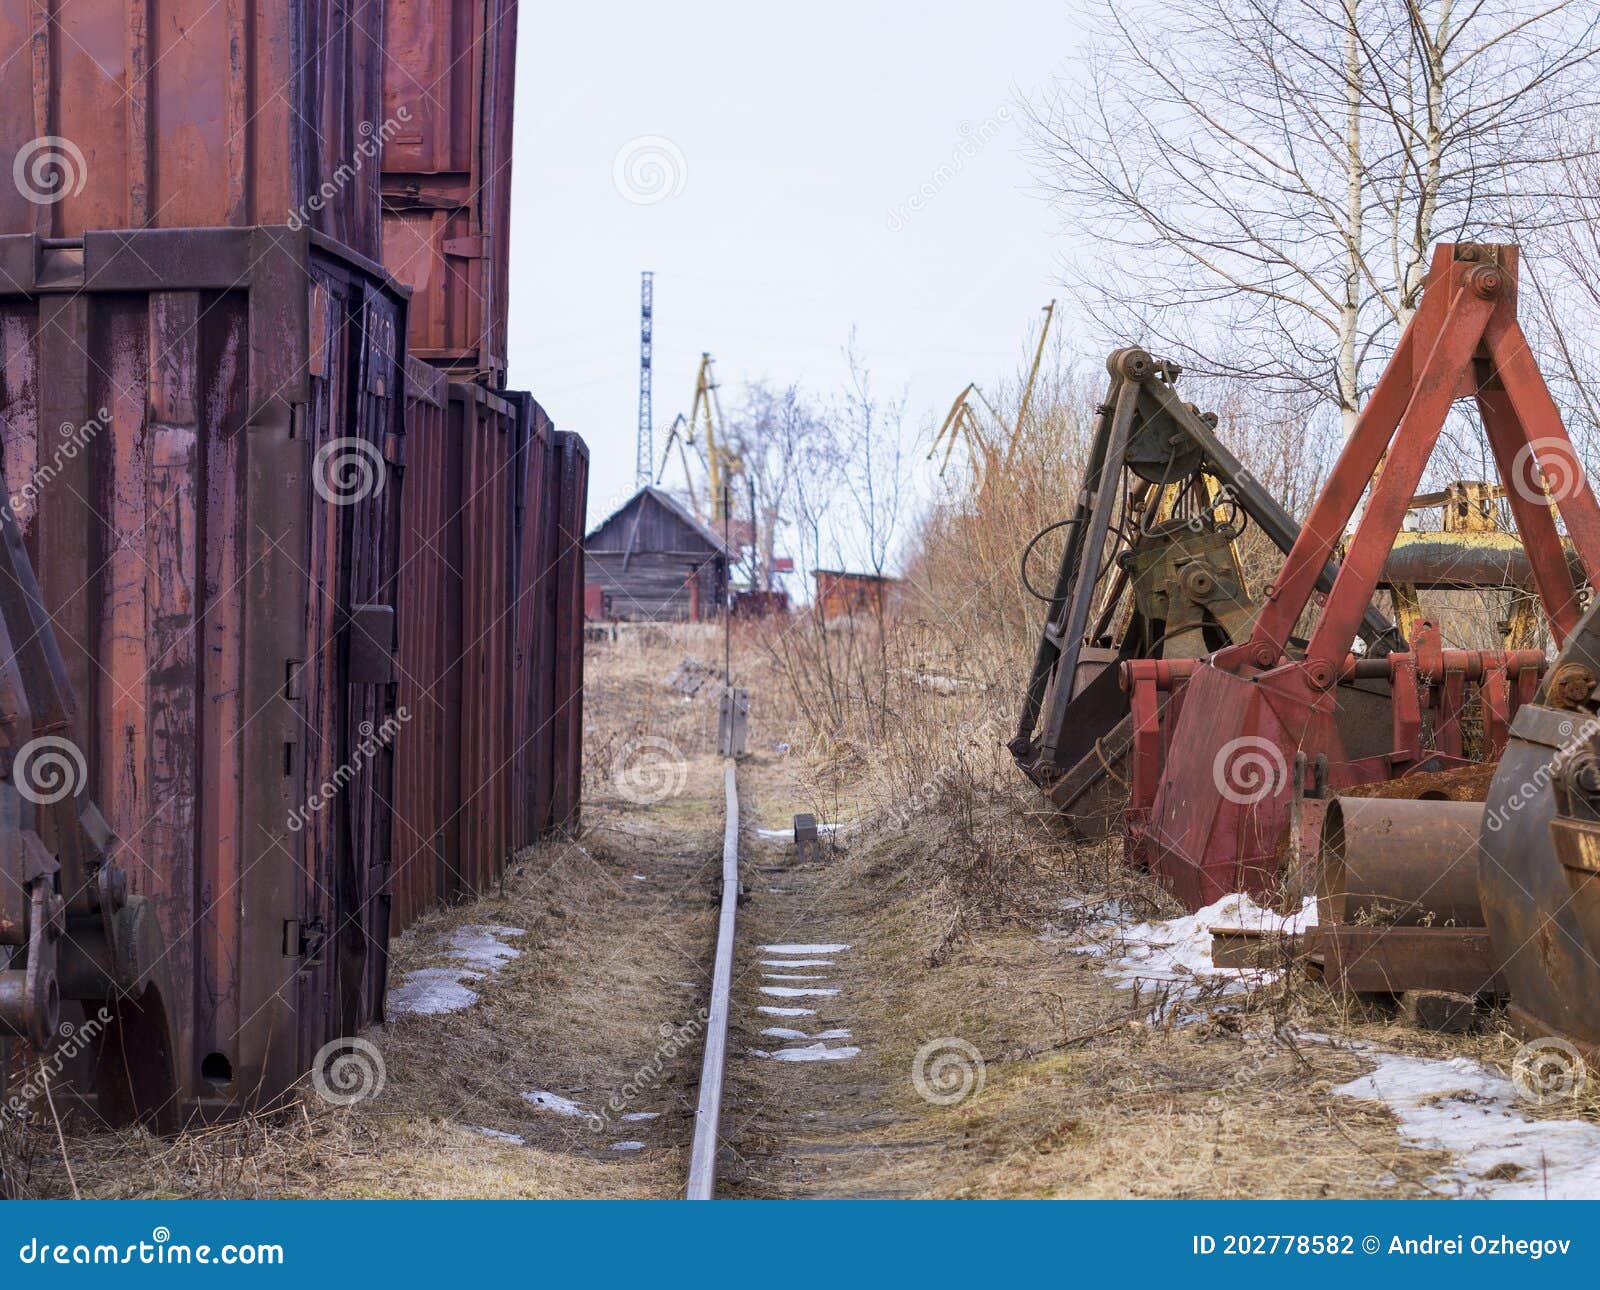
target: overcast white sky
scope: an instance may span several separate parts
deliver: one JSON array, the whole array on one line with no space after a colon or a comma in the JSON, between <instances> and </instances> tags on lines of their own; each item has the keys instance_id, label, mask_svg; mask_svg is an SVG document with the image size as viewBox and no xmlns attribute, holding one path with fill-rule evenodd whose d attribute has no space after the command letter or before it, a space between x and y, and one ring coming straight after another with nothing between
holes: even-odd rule
<instances>
[{"instance_id":1,"label":"overcast white sky","mask_svg":"<svg viewBox=\"0 0 1600 1290\"><path fill-rule=\"evenodd\" d=\"M1069 0L1006 0L990 7L881 0L779 6L712 0L670 4L523 5L520 17L511 269L510 385L531 390L561 428L582 432L592 451L591 523L632 492L636 419L639 272L649 267L655 276L655 416L657 447L677 411L688 411L700 351L714 353L727 404L747 378L832 389L845 375L840 352L852 326L881 392L906 392L912 428L936 421L965 382L1011 371L1039 308L1055 294L1056 265L1066 248L1028 170L1018 103L1072 56L1081 32ZM617 153L644 135L668 139L685 161L680 191L650 205L631 202L613 181ZM918 212L909 201L927 183L937 190ZM933 178L942 165L960 171L944 182Z\"/></svg>"}]
</instances>

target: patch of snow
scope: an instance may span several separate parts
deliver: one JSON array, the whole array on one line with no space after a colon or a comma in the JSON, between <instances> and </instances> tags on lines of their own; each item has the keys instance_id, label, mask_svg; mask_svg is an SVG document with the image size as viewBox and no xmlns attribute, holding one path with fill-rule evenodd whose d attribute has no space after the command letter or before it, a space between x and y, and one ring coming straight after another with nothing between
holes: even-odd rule
<instances>
[{"instance_id":1,"label":"patch of snow","mask_svg":"<svg viewBox=\"0 0 1600 1290\"><path fill-rule=\"evenodd\" d=\"M780 1049L770 1054L771 1058L778 1061L798 1062L844 1060L852 1058L860 1053L860 1047L846 1046L830 1047L825 1044L817 1043L803 1047Z\"/></svg>"},{"instance_id":2,"label":"patch of snow","mask_svg":"<svg viewBox=\"0 0 1600 1290\"><path fill-rule=\"evenodd\" d=\"M1462 1197L1592 1199L1600 1197L1600 1126L1577 1120L1531 1120L1519 1111L1516 1087L1501 1074L1466 1058L1439 1060L1387 1053L1372 1053L1377 1069L1333 1090L1336 1095L1384 1103L1398 1118L1401 1139L1421 1149L1443 1149L1453 1154L1456 1163L1430 1182L1454 1186Z\"/></svg>"},{"instance_id":3,"label":"patch of snow","mask_svg":"<svg viewBox=\"0 0 1600 1290\"><path fill-rule=\"evenodd\" d=\"M1073 947L1072 951L1106 958L1105 974L1125 984L1155 981L1173 985L1168 1001L1198 994L1202 984L1209 984L1216 993L1238 993L1278 979L1278 969L1216 967L1211 958L1213 930L1245 930L1263 933L1295 934L1316 923L1315 898L1307 898L1299 912L1285 916L1258 905L1248 896L1235 892L1190 915L1128 927L1098 922L1083 931L1092 938L1090 943Z\"/></svg>"},{"instance_id":4,"label":"patch of snow","mask_svg":"<svg viewBox=\"0 0 1600 1290\"><path fill-rule=\"evenodd\" d=\"M549 1091L538 1090L521 1094L522 1099L539 1107L567 1117L579 1117L587 1114L580 1106L571 1100Z\"/></svg>"},{"instance_id":5,"label":"patch of snow","mask_svg":"<svg viewBox=\"0 0 1600 1290\"><path fill-rule=\"evenodd\" d=\"M775 944L763 945L759 947L765 953L785 955L805 955L836 954L850 949L851 945L840 943L832 944Z\"/></svg>"},{"instance_id":6,"label":"patch of snow","mask_svg":"<svg viewBox=\"0 0 1600 1290\"><path fill-rule=\"evenodd\" d=\"M787 998L812 997L824 997L835 996L839 994L839 988L804 987L760 986L760 992L768 996Z\"/></svg>"},{"instance_id":7,"label":"patch of snow","mask_svg":"<svg viewBox=\"0 0 1600 1290\"><path fill-rule=\"evenodd\" d=\"M762 973L763 978L769 980L802 981L818 981L827 979L825 975L773 973Z\"/></svg>"},{"instance_id":8,"label":"patch of snow","mask_svg":"<svg viewBox=\"0 0 1600 1290\"><path fill-rule=\"evenodd\" d=\"M766 959L760 960L760 965L764 967L799 967L832 966L837 962L831 958L805 958L803 959Z\"/></svg>"},{"instance_id":9,"label":"patch of snow","mask_svg":"<svg viewBox=\"0 0 1600 1290\"><path fill-rule=\"evenodd\" d=\"M648 881L647 875L641 874L633 874L632 878L637 881Z\"/></svg>"},{"instance_id":10,"label":"patch of snow","mask_svg":"<svg viewBox=\"0 0 1600 1290\"><path fill-rule=\"evenodd\" d=\"M527 935L525 929L509 926L468 924L454 930L440 952L444 957L458 961L459 966L421 968L411 972L387 993L386 1010L392 1018L409 1015L433 1016L462 1010L476 1002L480 995L465 984L469 981L479 981L494 973L507 962L520 956L522 951L504 943L504 938Z\"/></svg>"},{"instance_id":11,"label":"patch of snow","mask_svg":"<svg viewBox=\"0 0 1600 1290\"><path fill-rule=\"evenodd\" d=\"M782 1027L771 1027L763 1029L760 1033L764 1036L788 1040L808 1039L812 1037L808 1032Z\"/></svg>"},{"instance_id":12,"label":"patch of snow","mask_svg":"<svg viewBox=\"0 0 1600 1290\"><path fill-rule=\"evenodd\" d=\"M660 1116L661 1112L645 1111L625 1113L621 1118L626 1121L645 1121L652 1120Z\"/></svg>"},{"instance_id":13,"label":"patch of snow","mask_svg":"<svg viewBox=\"0 0 1600 1290\"><path fill-rule=\"evenodd\" d=\"M463 925L452 934L447 944L446 955L464 963L471 968L491 973L511 960L521 956L522 951L504 943L501 938L526 935L525 929L495 925Z\"/></svg>"},{"instance_id":14,"label":"patch of snow","mask_svg":"<svg viewBox=\"0 0 1600 1290\"><path fill-rule=\"evenodd\" d=\"M765 1014L777 1016L795 1017L804 1016L815 1016L817 1012L813 1009L794 1007L780 1007L764 1005L758 1005L757 1011Z\"/></svg>"},{"instance_id":15,"label":"patch of snow","mask_svg":"<svg viewBox=\"0 0 1600 1290\"><path fill-rule=\"evenodd\" d=\"M614 1151L632 1152L644 1149L645 1145L643 1142L635 1140L628 1140L611 1144L610 1149Z\"/></svg>"},{"instance_id":16,"label":"patch of snow","mask_svg":"<svg viewBox=\"0 0 1600 1290\"><path fill-rule=\"evenodd\" d=\"M385 1009L390 1017L410 1015L433 1016L462 1010L477 1001L479 995L463 983L467 980L481 980L486 974L463 969L423 968L408 973L403 982L388 991Z\"/></svg>"},{"instance_id":17,"label":"patch of snow","mask_svg":"<svg viewBox=\"0 0 1600 1290\"><path fill-rule=\"evenodd\" d=\"M469 1132L481 1136L513 1145L522 1146L526 1145L525 1141L520 1135L487 1127L467 1125L463 1127Z\"/></svg>"}]
</instances>

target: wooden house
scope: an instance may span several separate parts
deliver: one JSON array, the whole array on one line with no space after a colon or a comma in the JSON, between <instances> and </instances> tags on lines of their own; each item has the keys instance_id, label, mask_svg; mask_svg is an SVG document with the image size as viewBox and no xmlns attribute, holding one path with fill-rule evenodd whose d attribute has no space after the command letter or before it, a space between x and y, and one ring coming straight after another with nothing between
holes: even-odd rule
<instances>
[{"instance_id":1,"label":"wooden house","mask_svg":"<svg viewBox=\"0 0 1600 1290\"><path fill-rule=\"evenodd\" d=\"M695 517L686 506L664 490L652 486L641 489L586 537L586 606L592 617L624 621L699 621L716 619L727 601L730 552L719 534Z\"/></svg>"}]
</instances>

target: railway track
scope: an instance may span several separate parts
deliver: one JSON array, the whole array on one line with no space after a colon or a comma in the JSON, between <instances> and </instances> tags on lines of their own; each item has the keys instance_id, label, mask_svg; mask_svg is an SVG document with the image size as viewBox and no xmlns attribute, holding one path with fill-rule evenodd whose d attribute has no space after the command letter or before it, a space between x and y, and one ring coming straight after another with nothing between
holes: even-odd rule
<instances>
[{"instance_id":1,"label":"railway track","mask_svg":"<svg viewBox=\"0 0 1600 1290\"><path fill-rule=\"evenodd\" d=\"M720 895L720 910L712 986L686 1196L690 1201L715 1199L721 1107L725 1071L735 937L740 890L738 843L740 830L737 782L734 759L725 762L725 818Z\"/></svg>"}]
</instances>

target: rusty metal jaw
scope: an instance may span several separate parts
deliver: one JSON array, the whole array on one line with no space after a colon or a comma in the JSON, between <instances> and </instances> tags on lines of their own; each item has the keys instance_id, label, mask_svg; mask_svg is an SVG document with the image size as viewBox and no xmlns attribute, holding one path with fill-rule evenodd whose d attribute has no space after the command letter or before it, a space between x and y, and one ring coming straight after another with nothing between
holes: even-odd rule
<instances>
[{"instance_id":1,"label":"rusty metal jaw","mask_svg":"<svg viewBox=\"0 0 1600 1290\"><path fill-rule=\"evenodd\" d=\"M1294 879L1291 847L1285 850L1296 794L1306 787L1294 768L1324 759L1327 784L1336 790L1464 764L1463 719L1475 706L1488 756L1505 748L1513 715L1532 698L1546 662L1539 651L1446 651L1433 624L1423 621L1414 650L1378 658L1347 656L1339 669L1319 669L1315 661L1284 660L1269 668L1257 667L1247 647L1229 648L1201 661L1130 660L1121 667L1134 718L1132 794L1127 821L1129 858L1149 870L1192 909L1239 889L1270 898L1284 879Z\"/></svg>"}]
</instances>

